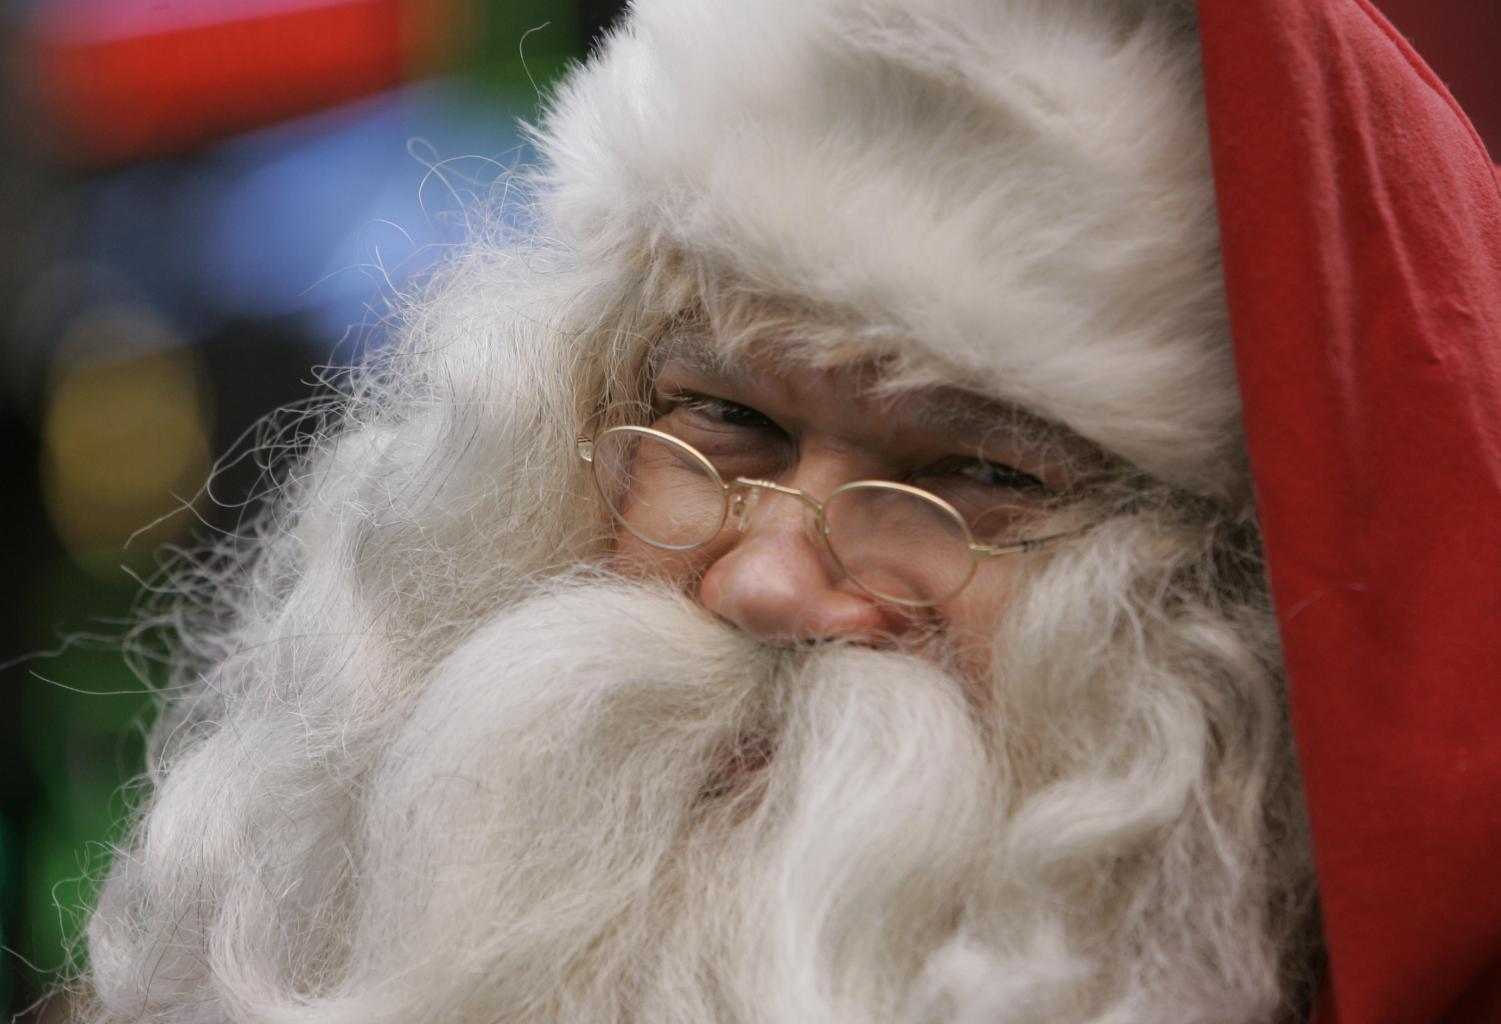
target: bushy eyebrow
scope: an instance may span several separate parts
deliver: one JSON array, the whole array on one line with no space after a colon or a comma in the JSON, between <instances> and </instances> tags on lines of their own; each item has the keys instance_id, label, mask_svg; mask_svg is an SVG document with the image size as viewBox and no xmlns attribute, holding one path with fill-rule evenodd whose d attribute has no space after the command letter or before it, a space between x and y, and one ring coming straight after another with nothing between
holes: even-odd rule
<instances>
[{"instance_id":1,"label":"bushy eyebrow","mask_svg":"<svg viewBox=\"0 0 1501 1024\"><path fill-rule=\"evenodd\" d=\"M915 425L928 432L982 445L990 442L1072 448L1076 445L1091 446L1065 426L1031 412L1016 403L1007 402L956 386L939 384L922 387L893 387L878 377L871 388L881 401L904 401Z\"/></svg>"},{"instance_id":2,"label":"bushy eyebrow","mask_svg":"<svg viewBox=\"0 0 1501 1024\"><path fill-rule=\"evenodd\" d=\"M917 389L890 387L877 366L872 373L869 391L883 401L911 400L914 422L921 429L980 445L997 442L1049 451L1054 457L1072 465L1099 464L1108 460L1098 447L1062 424L1040 416L1021 407L954 386L939 386ZM731 385L751 382L756 375L732 354L706 340L702 335L689 329L668 333L653 351L650 362L653 379L668 361Z\"/></svg>"},{"instance_id":3,"label":"bushy eyebrow","mask_svg":"<svg viewBox=\"0 0 1501 1024\"><path fill-rule=\"evenodd\" d=\"M671 362L681 364L691 370L732 383L744 383L752 377L751 371L727 353L708 343L701 337L687 331L677 331L668 335L655 347L650 359L650 369L653 380L658 376L664 364Z\"/></svg>"},{"instance_id":4,"label":"bushy eyebrow","mask_svg":"<svg viewBox=\"0 0 1501 1024\"><path fill-rule=\"evenodd\" d=\"M1015 445L1039 454L1057 465L1071 467L1069 472L1079 474L1104 469L1112 460L1096 445L1062 424L1045 418L1016 405L952 387L940 387L917 396L913 416L922 427L935 433L971 441L982 448L991 443Z\"/></svg>"},{"instance_id":5,"label":"bushy eyebrow","mask_svg":"<svg viewBox=\"0 0 1501 1024\"><path fill-rule=\"evenodd\" d=\"M1023 423L1035 427L1038 432L1053 425L1014 406L972 393L950 388L940 388L915 395L914 415L917 422L925 429L940 433L982 437L1001 429L1014 434Z\"/></svg>"}]
</instances>

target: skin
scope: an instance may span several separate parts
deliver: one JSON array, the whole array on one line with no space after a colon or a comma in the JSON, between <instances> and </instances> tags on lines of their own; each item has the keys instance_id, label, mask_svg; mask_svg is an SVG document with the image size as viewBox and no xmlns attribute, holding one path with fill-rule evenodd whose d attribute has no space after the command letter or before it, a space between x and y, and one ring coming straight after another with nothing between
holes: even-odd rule
<instances>
[{"instance_id":1,"label":"skin","mask_svg":"<svg viewBox=\"0 0 1501 1024\"><path fill-rule=\"evenodd\" d=\"M937 389L884 396L874 393L878 370L866 364L824 370L786 364L763 347L734 362L692 347L677 347L658 362L651 425L697 444L714 461L727 481L739 475L765 477L823 499L841 485L858 480L891 480L934 488L956 479L976 501L1044 500L1067 485L1042 449L995 427L984 415L950 415L954 394ZM744 530L731 517L710 543L688 552L664 551L616 528L615 561L626 572L672 579L719 617L764 642L784 644L837 640L876 647L903 646L946 656L962 674L977 682L989 672L995 632L1008 603L1018 555L985 559L962 592L933 607L909 608L872 597L846 575L817 535L813 510L793 497L763 492ZM736 471L752 464L758 472Z\"/></svg>"}]
</instances>

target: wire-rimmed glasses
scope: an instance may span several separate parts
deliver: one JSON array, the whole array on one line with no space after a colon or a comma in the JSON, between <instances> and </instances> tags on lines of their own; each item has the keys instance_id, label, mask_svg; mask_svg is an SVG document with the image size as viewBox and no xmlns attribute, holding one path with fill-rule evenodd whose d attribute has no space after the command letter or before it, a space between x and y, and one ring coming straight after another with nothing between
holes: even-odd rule
<instances>
[{"instance_id":1,"label":"wire-rimmed glasses","mask_svg":"<svg viewBox=\"0 0 1501 1024\"><path fill-rule=\"evenodd\" d=\"M765 479L738 476L727 483L709 458L690 444L662 430L640 426L616 426L594 437L581 433L577 439L577 454L591 465L596 486L615 520L643 543L668 551L692 551L713 541L732 517L740 530L746 529L758 503L767 493L794 497L815 513L819 537L840 569L861 589L881 601L912 607L926 607L949 601L971 581L980 562L1007 554L1035 551L1088 529L1088 525L1038 536L1039 510L1034 502L993 503L974 525L951 502L924 488L892 481L862 480L844 484L824 498Z\"/></svg>"}]
</instances>

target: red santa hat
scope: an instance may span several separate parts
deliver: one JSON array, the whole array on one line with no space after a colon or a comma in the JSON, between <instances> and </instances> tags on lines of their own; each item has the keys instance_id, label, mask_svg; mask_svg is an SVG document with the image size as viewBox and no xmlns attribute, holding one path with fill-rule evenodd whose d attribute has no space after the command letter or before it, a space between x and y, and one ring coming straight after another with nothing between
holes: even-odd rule
<instances>
[{"instance_id":1,"label":"red santa hat","mask_svg":"<svg viewBox=\"0 0 1501 1024\"><path fill-rule=\"evenodd\" d=\"M1477 1024L1501 1021L1501 198L1490 157L1445 88L1367 0L1199 0L1203 54L1229 309L1257 499L1284 648L1294 725L1309 807L1331 961L1320 1024Z\"/></svg>"}]
</instances>

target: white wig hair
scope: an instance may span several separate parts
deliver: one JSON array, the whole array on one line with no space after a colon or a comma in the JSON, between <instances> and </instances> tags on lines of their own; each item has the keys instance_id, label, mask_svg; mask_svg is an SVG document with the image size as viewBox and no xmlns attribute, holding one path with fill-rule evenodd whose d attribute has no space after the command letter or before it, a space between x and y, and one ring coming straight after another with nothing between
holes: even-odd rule
<instances>
[{"instance_id":1,"label":"white wig hair","mask_svg":"<svg viewBox=\"0 0 1501 1024\"><path fill-rule=\"evenodd\" d=\"M152 737L148 795L110 869L91 920L78 1016L95 1024L674 1021L1224 1022L1291 1020L1306 1002L1317 955L1317 918L1299 784L1283 706L1280 661L1238 438L1188 8L1143 0L649 0L565 86L541 128L538 222L528 238L481 232L412 303L394 349L364 369L278 478L279 499L251 530L177 572L159 616L175 637L166 707ZM1103 451L1098 528L1024 564L978 701L939 658L840 646L774 649L736 633L678 592L612 578L600 565L611 530L573 443L580 423L606 404L642 399L656 341L692 329L731 347L767 337L814 364L876 359L901 386L943 382L1006 401Z\"/></svg>"},{"instance_id":2,"label":"white wig hair","mask_svg":"<svg viewBox=\"0 0 1501 1024\"><path fill-rule=\"evenodd\" d=\"M1227 337L1196 34L1189 0L657 0L639 4L597 59L566 83L541 130L554 224L567 243L601 264L635 265L646 252L679 251L715 279L844 319L845 328L831 357L882 356L918 378L957 381L1060 423L1168 481L1209 496L1244 496L1238 404Z\"/></svg>"}]
</instances>

